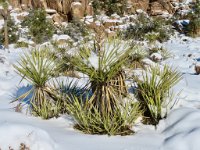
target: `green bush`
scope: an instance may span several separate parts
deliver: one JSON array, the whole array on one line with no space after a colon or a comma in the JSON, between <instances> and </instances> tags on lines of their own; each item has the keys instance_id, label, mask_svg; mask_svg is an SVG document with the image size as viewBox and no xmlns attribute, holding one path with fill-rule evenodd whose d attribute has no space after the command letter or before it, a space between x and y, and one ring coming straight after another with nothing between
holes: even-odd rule
<instances>
[{"instance_id":1,"label":"green bush","mask_svg":"<svg viewBox=\"0 0 200 150\"><path fill-rule=\"evenodd\" d=\"M200 36L200 18L199 20L200 16L200 1L198 0L197 0L192 7L192 11L191 12L187 14L186 18L190 20L188 27L187 25L185 30L186 34L186 35L194 37Z\"/></svg>"},{"instance_id":2,"label":"green bush","mask_svg":"<svg viewBox=\"0 0 200 150\"><path fill-rule=\"evenodd\" d=\"M70 102L66 104L67 109L71 116L75 119L76 123L74 127L79 130L87 134L98 134L119 135L128 135L133 133L132 129L131 128L135 122L135 121L140 115L140 108L138 103L130 102L126 104L122 105L111 114L112 113L105 113L107 112L101 113L95 106L88 108L89 103L88 105L89 100L88 99L84 102L76 97L72 97L74 98L70 98Z\"/></svg>"},{"instance_id":3,"label":"green bush","mask_svg":"<svg viewBox=\"0 0 200 150\"><path fill-rule=\"evenodd\" d=\"M187 35L194 37L200 36L200 18L194 18L193 21L192 19L186 29L187 31Z\"/></svg>"},{"instance_id":4,"label":"green bush","mask_svg":"<svg viewBox=\"0 0 200 150\"><path fill-rule=\"evenodd\" d=\"M126 10L127 2L127 0L94 0L93 2L92 0L92 5L94 9L94 13L96 14L100 14L103 10L108 16L109 14L109 16L115 13L117 13L119 15L123 15Z\"/></svg>"},{"instance_id":5,"label":"green bush","mask_svg":"<svg viewBox=\"0 0 200 150\"><path fill-rule=\"evenodd\" d=\"M80 37L85 37L89 35L89 30L87 26L82 22L75 20L74 19L71 23L70 21L66 27L63 27L60 29L62 34L66 34L70 36L73 40L77 41L80 40Z\"/></svg>"},{"instance_id":6,"label":"green bush","mask_svg":"<svg viewBox=\"0 0 200 150\"><path fill-rule=\"evenodd\" d=\"M121 32L122 36L126 39L141 40L145 40L145 38L151 41L153 40L153 41L157 40L161 42L168 40L173 33L173 32L172 28L168 25L167 26L167 21L159 18L150 18L150 17L143 14L140 14L137 19L137 20L134 21L134 24L130 24L128 28L124 31Z\"/></svg>"},{"instance_id":7,"label":"green bush","mask_svg":"<svg viewBox=\"0 0 200 150\"><path fill-rule=\"evenodd\" d=\"M157 125L160 119L164 118L167 114L167 110L171 108L172 104L172 97L171 88L181 80L181 75L178 71L174 70L167 66L165 66L163 70L158 67L152 68L151 67L150 72L146 72L142 74L142 80L135 78L135 79L137 83L137 96L139 100L144 111L144 115L147 119L147 120L150 124ZM163 114L164 112L165 110L165 114Z\"/></svg>"},{"instance_id":8,"label":"green bush","mask_svg":"<svg viewBox=\"0 0 200 150\"><path fill-rule=\"evenodd\" d=\"M46 19L46 14L45 10L39 9L35 9L31 11L30 12L29 14L22 23L23 26L28 26L30 34L33 38L33 40L37 43L41 43L46 41L52 38L53 35L55 31L53 24Z\"/></svg>"}]
</instances>

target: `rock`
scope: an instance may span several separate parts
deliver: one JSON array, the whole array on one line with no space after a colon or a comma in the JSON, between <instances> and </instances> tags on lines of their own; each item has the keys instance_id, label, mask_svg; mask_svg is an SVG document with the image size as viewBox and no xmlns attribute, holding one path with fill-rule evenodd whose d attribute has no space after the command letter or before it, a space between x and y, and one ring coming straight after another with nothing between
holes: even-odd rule
<instances>
[{"instance_id":1,"label":"rock","mask_svg":"<svg viewBox=\"0 0 200 150\"><path fill-rule=\"evenodd\" d=\"M135 11L139 9L140 9L146 12L148 10L149 6L149 0L131 0L133 4L133 6L135 9Z\"/></svg>"},{"instance_id":2,"label":"rock","mask_svg":"<svg viewBox=\"0 0 200 150\"><path fill-rule=\"evenodd\" d=\"M93 8L91 2L90 4L86 6L86 14L90 16L93 16L94 14Z\"/></svg>"},{"instance_id":3,"label":"rock","mask_svg":"<svg viewBox=\"0 0 200 150\"><path fill-rule=\"evenodd\" d=\"M159 62L163 60L163 58L161 54L157 53L152 53L150 56L151 60L153 60L155 62Z\"/></svg>"},{"instance_id":4,"label":"rock","mask_svg":"<svg viewBox=\"0 0 200 150\"><path fill-rule=\"evenodd\" d=\"M106 29L105 31L106 33L106 37L111 38L118 36L117 35L117 33L113 31L109 30L111 29Z\"/></svg>"},{"instance_id":5,"label":"rock","mask_svg":"<svg viewBox=\"0 0 200 150\"><path fill-rule=\"evenodd\" d=\"M12 6L13 7L15 8L19 8L20 4L18 0L9 0L9 2Z\"/></svg>"},{"instance_id":6,"label":"rock","mask_svg":"<svg viewBox=\"0 0 200 150\"><path fill-rule=\"evenodd\" d=\"M42 8L47 9L48 7L47 8L47 4L46 0L40 0L40 6L41 4Z\"/></svg>"},{"instance_id":7,"label":"rock","mask_svg":"<svg viewBox=\"0 0 200 150\"><path fill-rule=\"evenodd\" d=\"M22 3L21 8L23 11L24 11L28 9L27 5L23 4Z\"/></svg>"},{"instance_id":8,"label":"rock","mask_svg":"<svg viewBox=\"0 0 200 150\"><path fill-rule=\"evenodd\" d=\"M79 20L83 18L84 16L84 11L83 4L79 2L74 2L71 4L72 18L75 20Z\"/></svg>"},{"instance_id":9,"label":"rock","mask_svg":"<svg viewBox=\"0 0 200 150\"><path fill-rule=\"evenodd\" d=\"M200 73L200 64L196 64L195 67L195 71L198 76Z\"/></svg>"},{"instance_id":10,"label":"rock","mask_svg":"<svg viewBox=\"0 0 200 150\"><path fill-rule=\"evenodd\" d=\"M72 38L67 35L58 35L60 36L56 35L53 37L53 41L55 41L58 47L61 48L66 48L69 44L73 42L73 40L71 39Z\"/></svg>"},{"instance_id":11,"label":"rock","mask_svg":"<svg viewBox=\"0 0 200 150\"><path fill-rule=\"evenodd\" d=\"M57 13L53 15L52 18L53 21L58 23L59 24L60 24L65 20Z\"/></svg>"},{"instance_id":12,"label":"rock","mask_svg":"<svg viewBox=\"0 0 200 150\"><path fill-rule=\"evenodd\" d=\"M167 12L170 14L174 13L175 12L175 8L174 7L171 3L170 0L161 0L153 2L150 4L150 11L151 15L161 15Z\"/></svg>"},{"instance_id":13,"label":"rock","mask_svg":"<svg viewBox=\"0 0 200 150\"><path fill-rule=\"evenodd\" d=\"M18 15L17 18L18 20L23 21L24 20L26 16L22 15Z\"/></svg>"},{"instance_id":14,"label":"rock","mask_svg":"<svg viewBox=\"0 0 200 150\"><path fill-rule=\"evenodd\" d=\"M146 67L151 67L156 66L156 63L152 61L152 60L148 58L145 58L141 60L141 63Z\"/></svg>"}]
</instances>

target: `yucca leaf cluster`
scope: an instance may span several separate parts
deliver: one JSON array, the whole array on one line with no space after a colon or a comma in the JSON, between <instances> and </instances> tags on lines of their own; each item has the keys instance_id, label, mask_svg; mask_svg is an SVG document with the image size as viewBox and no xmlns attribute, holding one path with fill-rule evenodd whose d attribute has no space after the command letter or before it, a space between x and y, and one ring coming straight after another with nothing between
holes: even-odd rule
<instances>
[{"instance_id":1,"label":"yucca leaf cluster","mask_svg":"<svg viewBox=\"0 0 200 150\"><path fill-rule=\"evenodd\" d=\"M90 105L88 99L84 102L76 97L73 97L73 99L69 98L72 100L71 102L66 104L67 108L70 113L74 118L76 122L75 128L87 134L98 134L119 135L128 135L134 133L132 129L131 128L135 122L135 121L141 114L139 103L131 102L127 103L123 105L120 104L118 108L113 111L113 113L106 113L102 114L97 108L93 106L88 108L87 106Z\"/></svg>"},{"instance_id":2,"label":"yucca leaf cluster","mask_svg":"<svg viewBox=\"0 0 200 150\"><path fill-rule=\"evenodd\" d=\"M92 96L91 96L89 101L92 107L94 106L102 112L112 112L118 106L119 100L120 99L127 94L127 91L125 83L125 75L122 69L123 64L125 63L131 50L131 48L123 43L115 40L111 41L106 41L100 52L98 56L96 56L97 61L96 64L89 59L92 58L85 53L81 53L76 57L72 60L72 64L76 67L78 71L82 72L84 74L88 75L90 84L91 85L90 89L92 90Z\"/></svg>"},{"instance_id":3,"label":"yucca leaf cluster","mask_svg":"<svg viewBox=\"0 0 200 150\"><path fill-rule=\"evenodd\" d=\"M30 101L30 107L29 107L32 113L37 116L41 116L42 118L47 119L56 116L58 116L58 112L61 112L57 109L61 109L59 101L54 101L59 99L55 95L55 90L51 87L47 85L48 81L53 78L54 74L57 70L59 68L53 55L49 55L49 53L47 49L36 49L29 52L30 53L25 52L23 56L21 56L21 58L17 65L13 65L17 71L22 77L22 79L26 79L32 86L32 88L28 91L16 99L22 102L23 102L24 99L29 96L31 97L29 101Z\"/></svg>"},{"instance_id":4,"label":"yucca leaf cluster","mask_svg":"<svg viewBox=\"0 0 200 150\"><path fill-rule=\"evenodd\" d=\"M104 43L99 52L100 54L92 57L96 57L96 65L95 62L91 61L91 57L92 53L89 52L87 47L81 51L79 55L74 58L71 63L74 65L77 70L85 74L89 77L89 87L90 91L85 93L86 97L84 99L70 96L67 100L66 107L69 113L72 115L76 122L75 128L80 130L88 134L98 134L119 135L123 135L132 134L133 132L131 128L137 118L140 116L141 112L139 104L133 101L127 103L122 99L128 95L126 84L125 86L125 75L123 69L123 64L127 61L129 54L132 50L128 45L117 40L109 40Z\"/></svg>"},{"instance_id":5,"label":"yucca leaf cluster","mask_svg":"<svg viewBox=\"0 0 200 150\"><path fill-rule=\"evenodd\" d=\"M142 80L136 78L137 84L137 96L144 110L144 116L147 117L151 124L157 125L160 119L164 118L167 114L167 110L163 110L169 108L170 104L172 106L172 95L170 89L181 80L181 75L178 71L167 66L163 66L165 68L161 69L158 67L153 67L150 69L151 75L147 72L143 72L142 76ZM162 113L164 112L165 114Z\"/></svg>"}]
</instances>

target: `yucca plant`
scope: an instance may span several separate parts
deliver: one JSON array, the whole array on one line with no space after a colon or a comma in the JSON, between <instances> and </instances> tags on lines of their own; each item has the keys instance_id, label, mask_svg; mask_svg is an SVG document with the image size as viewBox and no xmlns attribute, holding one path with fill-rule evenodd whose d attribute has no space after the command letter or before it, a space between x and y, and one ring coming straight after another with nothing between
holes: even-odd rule
<instances>
[{"instance_id":1,"label":"yucca plant","mask_svg":"<svg viewBox=\"0 0 200 150\"><path fill-rule=\"evenodd\" d=\"M32 88L28 91L22 95L15 99L21 102L19 103L23 103L23 100L28 97L32 97L29 100L30 109L33 115L40 116L45 119L46 119L57 116L61 111L61 104L59 99L56 95L56 90L55 92L54 88L48 86L47 83L54 75L54 74L57 70L59 68L56 62L55 57L48 52L48 49L36 49L29 52L30 53L25 52L24 55L22 55L20 60L17 65L14 65L15 68L18 74L22 76L22 80L24 79L28 81L32 86Z\"/></svg>"},{"instance_id":2,"label":"yucca plant","mask_svg":"<svg viewBox=\"0 0 200 150\"><path fill-rule=\"evenodd\" d=\"M118 107L119 99L127 94L127 89L125 83L125 76L122 67L125 62L126 61L131 50L131 47L129 46L124 42L124 43L118 40L106 40L103 45L99 51L99 55L97 57L94 53L92 57L86 53L84 53L83 49L79 56L75 57L71 62L75 67L77 70L89 76L90 87L92 91L92 95L90 98L89 102L91 107L95 107L96 108L101 112L108 112L108 113L113 111ZM96 62L95 62L91 60L96 60Z\"/></svg>"},{"instance_id":3,"label":"yucca plant","mask_svg":"<svg viewBox=\"0 0 200 150\"><path fill-rule=\"evenodd\" d=\"M158 67L152 68L151 67L150 72L143 72L142 75L142 80L137 78L134 79L137 81L137 96L140 102L142 107L144 110L144 115L151 124L156 125L158 124L159 120L165 117L166 117L168 108L169 109L171 109L172 103L172 93L170 89L181 80L181 75L178 71L167 66L163 66L165 67L162 70Z\"/></svg>"},{"instance_id":4,"label":"yucca plant","mask_svg":"<svg viewBox=\"0 0 200 150\"><path fill-rule=\"evenodd\" d=\"M84 101L74 96L73 96L69 98L68 97L68 102L66 105L67 109L69 113L75 120L75 128L87 134L98 134L119 135L128 135L134 133L131 128L135 122L136 120L140 115L140 108L139 103L134 103L136 102L131 101L123 105L121 104L120 103L119 108L115 109L112 114L110 113L101 113L95 106L88 108L89 102L89 98Z\"/></svg>"}]
</instances>

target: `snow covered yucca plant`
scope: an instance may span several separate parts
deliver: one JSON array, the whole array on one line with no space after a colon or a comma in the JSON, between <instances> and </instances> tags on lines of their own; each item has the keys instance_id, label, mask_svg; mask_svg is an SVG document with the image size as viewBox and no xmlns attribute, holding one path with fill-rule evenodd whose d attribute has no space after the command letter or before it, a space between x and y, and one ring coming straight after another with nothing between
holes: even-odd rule
<instances>
[{"instance_id":1,"label":"snow covered yucca plant","mask_svg":"<svg viewBox=\"0 0 200 150\"><path fill-rule=\"evenodd\" d=\"M75 67L79 71L89 76L89 80L92 92L92 96L90 98L89 102L91 106L97 108L100 112L105 113L109 113L117 109L118 105L123 96L127 95L127 89L124 81L125 79L124 73L122 69L123 64L125 63L128 57L128 55L132 49L131 48L128 44L122 41L118 40L106 40L101 47L98 57L95 53L89 54L86 53L82 50L78 56L74 57L74 58L71 62ZM89 48L84 48L87 49Z\"/></svg>"},{"instance_id":2,"label":"snow covered yucca plant","mask_svg":"<svg viewBox=\"0 0 200 150\"><path fill-rule=\"evenodd\" d=\"M89 103L90 99L82 100L80 99L74 96L69 98L69 103L66 104L68 112L70 113L75 120L76 123L74 127L79 130L87 134L98 134L119 135L128 135L133 133L133 129L132 131L131 128L135 122L136 120L141 114L139 103L138 103L131 101L123 105L119 103L119 107L115 109L116 110L111 113L103 113L103 114L94 106L88 108Z\"/></svg>"},{"instance_id":3,"label":"snow covered yucca plant","mask_svg":"<svg viewBox=\"0 0 200 150\"><path fill-rule=\"evenodd\" d=\"M137 96L140 102L142 107L144 110L144 116L148 118L150 123L154 125L157 125L160 119L161 119L167 115L167 111L172 105L172 94L170 90L171 88L181 80L181 74L177 71L167 66L163 66L165 67L162 70L158 67L152 68L151 67L150 72L143 72L142 75L142 80L137 78L135 78L137 82Z\"/></svg>"},{"instance_id":4,"label":"snow covered yucca plant","mask_svg":"<svg viewBox=\"0 0 200 150\"><path fill-rule=\"evenodd\" d=\"M30 90L19 97L16 99L21 102L20 103L20 104L24 102L22 101L28 97L32 97L29 100L30 107L29 107L33 115L40 116L45 119L47 119L56 116L60 113L61 107L61 105L58 99L55 95L55 90L47 85L47 81L49 81L53 76L58 67L55 62L55 58L51 55L49 53L47 49L42 49L40 50L33 50L29 52L31 53L24 53L17 65L13 65L17 71L22 77L22 79L26 79L32 86Z\"/></svg>"}]
</instances>

